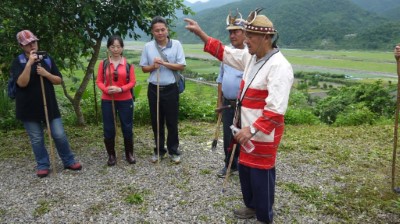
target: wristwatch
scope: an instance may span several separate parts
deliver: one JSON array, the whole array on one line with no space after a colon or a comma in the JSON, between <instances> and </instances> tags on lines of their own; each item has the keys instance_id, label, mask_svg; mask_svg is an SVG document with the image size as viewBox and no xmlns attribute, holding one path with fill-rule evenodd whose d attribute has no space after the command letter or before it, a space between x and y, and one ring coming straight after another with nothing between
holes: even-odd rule
<instances>
[{"instance_id":1,"label":"wristwatch","mask_svg":"<svg viewBox=\"0 0 400 224\"><path fill-rule=\"evenodd\" d=\"M252 135L253 136L257 133L258 129L257 131L256 128L252 125L250 125L250 132Z\"/></svg>"}]
</instances>

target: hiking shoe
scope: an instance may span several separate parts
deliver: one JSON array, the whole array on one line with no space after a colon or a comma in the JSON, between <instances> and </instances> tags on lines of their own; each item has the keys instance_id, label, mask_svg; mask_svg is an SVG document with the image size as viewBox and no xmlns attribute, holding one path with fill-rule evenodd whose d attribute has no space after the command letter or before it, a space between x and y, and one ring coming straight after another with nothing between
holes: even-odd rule
<instances>
[{"instance_id":1,"label":"hiking shoe","mask_svg":"<svg viewBox=\"0 0 400 224\"><path fill-rule=\"evenodd\" d=\"M225 178L225 177L227 173L227 167L224 167L224 168L220 170L217 174L218 177L221 178ZM239 171L235 168L231 168L230 173L230 175L233 175L237 173Z\"/></svg>"},{"instance_id":2,"label":"hiking shoe","mask_svg":"<svg viewBox=\"0 0 400 224\"><path fill-rule=\"evenodd\" d=\"M176 155L174 154L170 156L171 162L176 163L174 164L179 164L180 162L180 155Z\"/></svg>"},{"instance_id":3,"label":"hiking shoe","mask_svg":"<svg viewBox=\"0 0 400 224\"><path fill-rule=\"evenodd\" d=\"M82 165L78 162L75 163L69 166L65 167L65 169L66 169L75 170L73 171L81 170L82 169Z\"/></svg>"},{"instance_id":4,"label":"hiking shoe","mask_svg":"<svg viewBox=\"0 0 400 224\"><path fill-rule=\"evenodd\" d=\"M228 168L224 166L217 174L218 177L220 178L224 178L226 175L227 169Z\"/></svg>"},{"instance_id":5,"label":"hiking shoe","mask_svg":"<svg viewBox=\"0 0 400 224\"><path fill-rule=\"evenodd\" d=\"M236 217L240 219L247 219L252 218L256 216L256 212L255 209L252 209L247 207L244 207L234 210L234 213L235 217Z\"/></svg>"},{"instance_id":6,"label":"hiking shoe","mask_svg":"<svg viewBox=\"0 0 400 224\"><path fill-rule=\"evenodd\" d=\"M152 163L154 163L158 162L159 158L158 158L157 154L153 154L153 155L150 160L151 160ZM165 154L160 154L160 161L165 158Z\"/></svg>"},{"instance_id":7,"label":"hiking shoe","mask_svg":"<svg viewBox=\"0 0 400 224\"><path fill-rule=\"evenodd\" d=\"M37 170L36 174L37 174L38 177L42 178L47 177L49 173L49 169L43 169L41 170Z\"/></svg>"}]
</instances>

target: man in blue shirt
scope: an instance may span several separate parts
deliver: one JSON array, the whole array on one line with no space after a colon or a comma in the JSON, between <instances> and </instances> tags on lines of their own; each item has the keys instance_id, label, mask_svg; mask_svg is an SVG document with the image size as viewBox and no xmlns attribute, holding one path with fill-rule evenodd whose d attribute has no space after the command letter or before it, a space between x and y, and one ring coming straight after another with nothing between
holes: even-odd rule
<instances>
[{"instance_id":1,"label":"man in blue shirt","mask_svg":"<svg viewBox=\"0 0 400 224\"><path fill-rule=\"evenodd\" d=\"M218 172L217 176L221 178L225 177L232 149L228 149L233 137L230 127L233 123L234 116L236 105L236 99L238 98L240 82L242 81L243 72L221 63L219 76L216 81L218 84L218 106L219 108L230 105L230 107L218 113L222 113L223 129L223 135L224 145L223 145L225 156L224 163L225 161L224 167ZM234 48L244 49L246 47L244 43L245 38L244 27L244 20L232 18L229 14L227 22L227 29L229 32L229 37L231 44ZM237 167L240 145L237 144L234 156L234 159L231 166L231 171L233 172L237 171Z\"/></svg>"},{"instance_id":2,"label":"man in blue shirt","mask_svg":"<svg viewBox=\"0 0 400 224\"><path fill-rule=\"evenodd\" d=\"M178 130L178 120L179 92L174 73L184 69L186 64L185 57L181 43L177 40L170 39L168 35L168 29L166 20L162 17L156 15L151 22L151 30L154 40L145 44L141 57L140 64L144 73L150 73L148 80L149 84L148 89L148 98L150 110L153 133L154 133L156 146L159 145L159 148L155 147L153 156L151 160L154 164L168 152L173 163L180 163L180 153L178 149L179 145ZM167 149L164 148L165 140L165 132L164 123L168 130L167 145ZM159 109L159 119L157 119L157 102ZM157 98L157 86L159 86L159 98ZM159 144L157 144L157 136L159 136ZM160 158L158 157L159 152Z\"/></svg>"}]
</instances>

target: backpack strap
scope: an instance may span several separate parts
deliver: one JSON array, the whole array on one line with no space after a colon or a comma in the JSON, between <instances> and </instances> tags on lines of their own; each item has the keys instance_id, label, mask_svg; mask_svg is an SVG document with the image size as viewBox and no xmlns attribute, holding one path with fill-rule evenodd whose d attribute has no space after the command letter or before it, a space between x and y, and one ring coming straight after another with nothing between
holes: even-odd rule
<instances>
[{"instance_id":1,"label":"backpack strap","mask_svg":"<svg viewBox=\"0 0 400 224\"><path fill-rule=\"evenodd\" d=\"M27 59L24 53L20 54L18 57L20 65L21 64L25 64L27 63ZM51 70L51 66L52 68L51 63L52 65L50 57L48 56L44 58L45 63L47 64L50 70Z\"/></svg>"},{"instance_id":2,"label":"backpack strap","mask_svg":"<svg viewBox=\"0 0 400 224\"><path fill-rule=\"evenodd\" d=\"M106 82L106 73L105 75L106 70L109 65L109 61L108 58L103 60L103 75L104 85ZM126 60L126 82L129 83L130 81L130 66L131 66Z\"/></svg>"},{"instance_id":3,"label":"backpack strap","mask_svg":"<svg viewBox=\"0 0 400 224\"><path fill-rule=\"evenodd\" d=\"M109 64L109 62L108 58L106 59L104 59L103 62L103 76L104 84L106 84L106 70Z\"/></svg>"}]
</instances>

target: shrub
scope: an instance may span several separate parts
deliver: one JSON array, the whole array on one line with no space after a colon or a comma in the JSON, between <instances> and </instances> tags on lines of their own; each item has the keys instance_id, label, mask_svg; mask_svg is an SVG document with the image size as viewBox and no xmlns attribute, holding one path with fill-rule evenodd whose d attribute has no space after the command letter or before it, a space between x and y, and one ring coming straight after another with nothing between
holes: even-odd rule
<instances>
[{"instance_id":1,"label":"shrub","mask_svg":"<svg viewBox=\"0 0 400 224\"><path fill-rule=\"evenodd\" d=\"M311 110L296 108L292 108L294 109L289 108L286 113L285 118L285 124L296 125L306 124L310 125L319 124L320 122L318 118L313 114Z\"/></svg>"},{"instance_id":2,"label":"shrub","mask_svg":"<svg viewBox=\"0 0 400 224\"><path fill-rule=\"evenodd\" d=\"M374 124L374 119L376 116L376 114L370 111L368 107L367 107L362 104L359 104L355 105L351 105L346 108L346 110L338 114L337 118L334 124L336 126L353 126L365 124Z\"/></svg>"}]
</instances>

